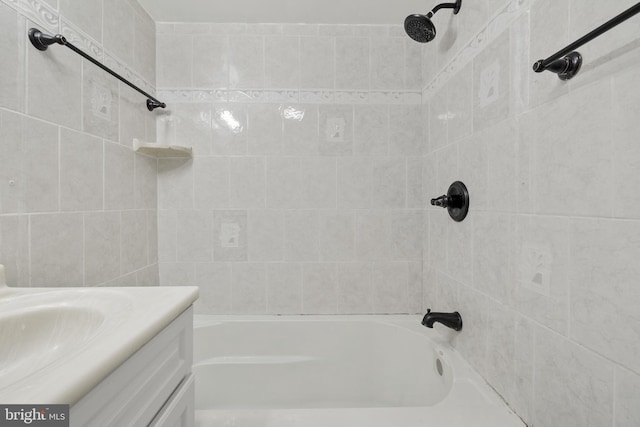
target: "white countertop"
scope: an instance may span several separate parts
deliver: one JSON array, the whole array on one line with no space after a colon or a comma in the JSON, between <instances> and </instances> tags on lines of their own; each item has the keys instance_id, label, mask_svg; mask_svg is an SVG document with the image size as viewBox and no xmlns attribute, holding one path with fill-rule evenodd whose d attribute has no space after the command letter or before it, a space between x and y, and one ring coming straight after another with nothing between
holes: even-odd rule
<instances>
[{"instance_id":1,"label":"white countertop","mask_svg":"<svg viewBox=\"0 0 640 427\"><path fill-rule=\"evenodd\" d=\"M41 288L9 288L0 286L0 401L4 404L74 404L189 307L198 297L198 287Z\"/></svg>"}]
</instances>

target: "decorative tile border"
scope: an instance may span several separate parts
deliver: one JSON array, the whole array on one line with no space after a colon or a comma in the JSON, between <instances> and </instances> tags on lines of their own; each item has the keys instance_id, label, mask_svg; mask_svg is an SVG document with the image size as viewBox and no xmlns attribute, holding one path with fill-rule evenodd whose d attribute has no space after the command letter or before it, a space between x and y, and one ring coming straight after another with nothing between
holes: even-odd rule
<instances>
[{"instance_id":1,"label":"decorative tile border","mask_svg":"<svg viewBox=\"0 0 640 427\"><path fill-rule=\"evenodd\" d=\"M284 90L272 90L268 89L260 90L254 89L240 90L226 90L222 89L214 90L184 89L160 89L157 96L165 102L191 103L204 102L260 103L294 103L317 104L383 104L418 105L422 103L422 94L417 91L359 91L299 90L288 89Z\"/></svg>"},{"instance_id":2,"label":"decorative tile border","mask_svg":"<svg viewBox=\"0 0 640 427\"><path fill-rule=\"evenodd\" d=\"M425 101L430 98L440 89L457 73L475 58L484 49L501 34L508 29L516 21L523 11L529 9L535 0L512 0L462 49L458 53L428 84L426 84L422 93L422 97Z\"/></svg>"},{"instance_id":3,"label":"decorative tile border","mask_svg":"<svg viewBox=\"0 0 640 427\"><path fill-rule=\"evenodd\" d=\"M56 33L59 31L59 16L57 11L46 3L35 0L0 0L26 18L43 27L48 31Z\"/></svg>"},{"instance_id":4,"label":"decorative tile border","mask_svg":"<svg viewBox=\"0 0 640 427\"><path fill-rule=\"evenodd\" d=\"M59 33L63 35L72 43L101 62L137 85L147 92L153 94L155 90L154 86L133 70L112 55L105 51L102 45L61 17L57 11L46 3L38 0L0 0L30 21L42 26L44 30L54 34Z\"/></svg>"}]
</instances>

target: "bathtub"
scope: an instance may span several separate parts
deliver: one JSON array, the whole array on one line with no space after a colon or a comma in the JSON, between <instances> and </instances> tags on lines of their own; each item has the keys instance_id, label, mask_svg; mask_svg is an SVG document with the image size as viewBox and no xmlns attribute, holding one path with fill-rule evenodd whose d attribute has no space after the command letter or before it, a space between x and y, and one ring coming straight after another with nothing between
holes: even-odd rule
<instances>
[{"instance_id":1,"label":"bathtub","mask_svg":"<svg viewBox=\"0 0 640 427\"><path fill-rule=\"evenodd\" d=\"M492 390L447 343L445 333L420 326L421 317L411 316L196 316L194 322L194 372L196 388L196 427L478 427L524 427L523 423Z\"/></svg>"}]
</instances>

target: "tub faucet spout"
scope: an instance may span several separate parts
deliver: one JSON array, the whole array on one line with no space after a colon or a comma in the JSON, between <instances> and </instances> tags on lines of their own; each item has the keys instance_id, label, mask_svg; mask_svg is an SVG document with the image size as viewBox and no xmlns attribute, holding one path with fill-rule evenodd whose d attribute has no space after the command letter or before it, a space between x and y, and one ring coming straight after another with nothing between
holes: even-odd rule
<instances>
[{"instance_id":1,"label":"tub faucet spout","mask_svg":"<svg viewBox=\"0 0 640 427\"><path fill-rule=\"evenodd\" d=\"M432 312L429 308L422 321L422 325L432 329L434 323L438 322L448 327L457 331L461 331L463 324L461 316L457 311L452 313L448 313Z\"/></svg>"}]
</instances>

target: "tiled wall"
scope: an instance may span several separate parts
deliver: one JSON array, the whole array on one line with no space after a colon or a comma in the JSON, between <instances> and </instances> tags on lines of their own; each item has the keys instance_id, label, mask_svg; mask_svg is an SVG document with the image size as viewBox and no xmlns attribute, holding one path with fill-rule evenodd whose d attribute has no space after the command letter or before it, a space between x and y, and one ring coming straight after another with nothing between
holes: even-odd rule
<instances>
[{"instance_id":1,"label":"tiled wall","mask_svg":"<svg viewBox=\"0 0 640 427\"><path fill-rule=\"evenodd\" d=\"M158 141L192 145L196 156L191 160L162 160L159 165L159 255L161 284L197 284L201 293L196 309L203 313L379 313L418 312L421 307L421 295L423 207L420 170L423 151L423 116L421 102L421 48L406 38L401 27L371 26L158 24L158 86L161 96L171 102L171 112L158 120Z\"/></svg>"},{"instance_id":2,"label":"tiled wall","mask_svg":"<svg viewBox=\"0 0 640 427\"><path fill-rule=\"evenodd\" d=\"M527 422L538 427L576 426L629 427L640 425L640 341L639 292L640 226L639 169L640 101L639 18L632 19L580 49L585 59L581 72L571 82L563 82L550 72L535 75L530 68L536 60L545 58L632 5L633 1L600 2L579 0L519 0L482 12L466 1L459 15L451 20L445 14L436 16L438 31L450 35L425 46L425 58L432 57L439 67L426 71L425 103L429 108L429 151L424 157L424 194L437 194L458 178L470 189L471 211L464 223L454 223L442 210L428 207L429 258L425 265L424 290L425 308L461 311L465 330L454 339L458 349ZM474 24L476 35L465 33ZM478 16L484 16L483 26L478 26Z\"/></svg>"},{"instance_id":3,"label":"tiled wall","mask_svg":"<svg viewBox=\"0 0 640 427\"><path fill-rule=\"evenodd\" d=\"M72 43L148 90L155 86L155 25L135 1L45 0L41 1L1 0L0 5L0 209L0 264L6 265L8 284L16 286L158 285L157 261L157 160L133 154L132 138L155 139L155 116L146 110L144 98L68 49L57 45L44 52L37 51L28 40L27 30L34 26L50 34L62 33Z\"/></svg>"}]
</instances>

